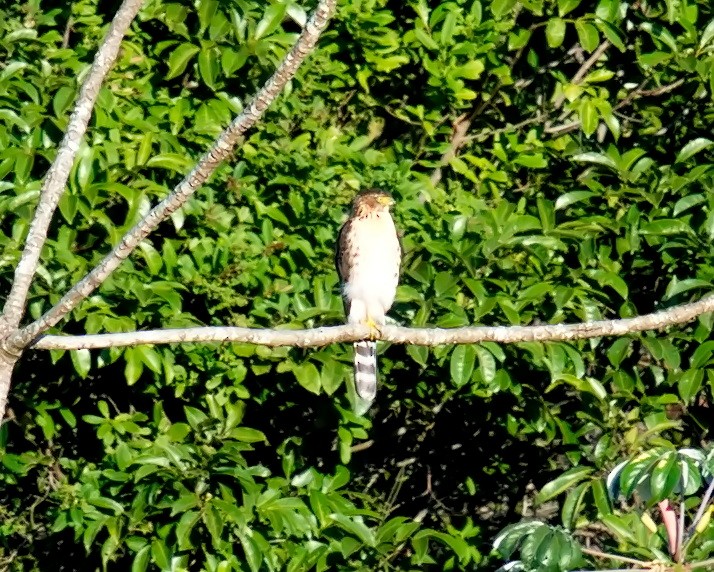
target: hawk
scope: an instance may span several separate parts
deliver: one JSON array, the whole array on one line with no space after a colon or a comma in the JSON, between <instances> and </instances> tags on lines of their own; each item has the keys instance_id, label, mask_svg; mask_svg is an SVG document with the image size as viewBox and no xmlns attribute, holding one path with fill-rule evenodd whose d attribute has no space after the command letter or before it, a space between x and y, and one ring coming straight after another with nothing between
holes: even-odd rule
<instances>
[{"instance_id":1,"label":"hawk","mask_svg":"<svg viewBox=\"0 0 714 572\"><path fill-rule=\"evenodd\" d=\"M336 265L342 284L342 292L348 324L365 324L374 332L378 333L378 326L385 324L386 313L394 301L399 275L401 256L401 248L397 232L390 213L394 200L389 193L375 189L360 191L353 202L349 218L340 230L336 253ZM373 402L377 388L377 362L375 341L361 341L354 344L354 365L356 390L361 399Z\"/></svg>"}]
</instances>

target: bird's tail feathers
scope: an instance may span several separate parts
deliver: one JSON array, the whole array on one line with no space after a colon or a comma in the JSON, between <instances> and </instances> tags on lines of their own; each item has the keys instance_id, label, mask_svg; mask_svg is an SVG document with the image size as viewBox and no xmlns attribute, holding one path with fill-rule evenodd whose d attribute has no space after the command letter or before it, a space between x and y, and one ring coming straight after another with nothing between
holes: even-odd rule
<instances>
[{"instance_id":1,"label":"bird's tail feathers","mask_svg":"<svg viewBox=\"0 0 714 572\"><path fill-rule=\"evenodd\" d=\"M377 385L377 365L376 342L372 341L361 341L354 343L354 360L355 382L356 390L358 395L361 399L372 402L376 398Z\"/></svg>"}]
</instances>

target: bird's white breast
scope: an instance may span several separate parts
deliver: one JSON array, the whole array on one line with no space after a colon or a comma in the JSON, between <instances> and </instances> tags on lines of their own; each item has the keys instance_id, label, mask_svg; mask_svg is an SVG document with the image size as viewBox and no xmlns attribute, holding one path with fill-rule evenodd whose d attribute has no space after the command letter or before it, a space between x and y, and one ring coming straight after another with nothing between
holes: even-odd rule
<instances>
[{"instance_id":1,"label":"bird's white breast","mask_svg":"<svg viewBox=\"0 0 714 572\"><path fill-rule=\"evenodd\" d=\"M381 213L367 216L357 221L353 227L352 246L352 266L348 281L344 284L344 295L353 302L357 301L366 307L367 315L381 322L386 312L392 305L395 295L398 282L401 251L395 226L391 216Z\"/></svg>"}]
</instances>

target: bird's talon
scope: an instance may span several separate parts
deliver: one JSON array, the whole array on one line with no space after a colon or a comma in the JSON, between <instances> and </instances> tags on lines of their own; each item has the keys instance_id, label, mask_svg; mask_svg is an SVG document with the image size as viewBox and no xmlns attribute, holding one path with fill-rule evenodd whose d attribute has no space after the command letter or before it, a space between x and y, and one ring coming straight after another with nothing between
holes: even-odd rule
<instances>
[{"instance_id":1,"label":"bird's talon","mask_svg":"<svg viewBox=\"0 0 714 572\"><path fill-rule=\"evenodd\" d=\"M369 339L371 341L375 341L381 337L381 331L378 325L375 321L370 318L367 320L366 325L370 328Z\"/></svg>"}]
</instances>

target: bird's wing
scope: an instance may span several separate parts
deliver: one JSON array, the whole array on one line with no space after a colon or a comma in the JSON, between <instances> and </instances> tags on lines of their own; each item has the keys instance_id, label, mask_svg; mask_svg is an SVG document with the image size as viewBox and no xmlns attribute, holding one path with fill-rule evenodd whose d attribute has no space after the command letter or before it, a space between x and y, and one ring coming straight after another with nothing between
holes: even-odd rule
<instances>
[{"instance_id":1,"label":"bird's wing","mask_svg":"<svg viewBox=\"0 0 714 572\"><path fill-rule=\"evenodd\" d=\"M350 237L353 221L351 217L345 223L339 231L335 254L335 265L342 284L343 285L349 281L351 270L349 251L351 250L351 237ZM343 295L346 316L350 314L350 301Z\"/></svg>"}]
</instances>

